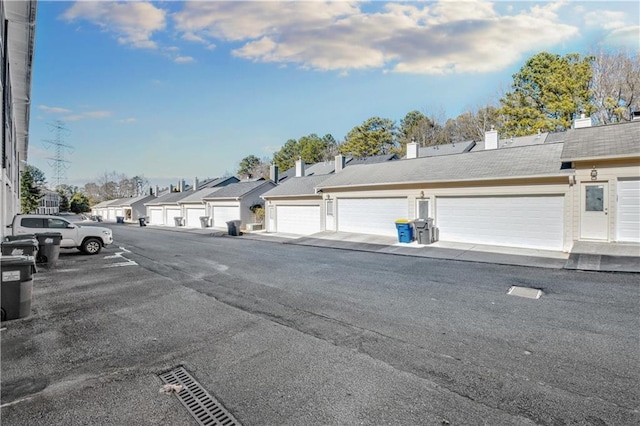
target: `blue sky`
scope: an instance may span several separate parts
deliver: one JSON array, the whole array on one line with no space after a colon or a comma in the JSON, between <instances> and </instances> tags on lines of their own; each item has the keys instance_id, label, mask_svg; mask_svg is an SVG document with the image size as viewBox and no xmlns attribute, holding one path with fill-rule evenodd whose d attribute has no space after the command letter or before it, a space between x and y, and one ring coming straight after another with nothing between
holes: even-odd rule
<instances>
[{"instance_id":1,"label":"blue sky","mask_svg":"<svg viewBox=\"0 0 640 426\"><path fill-rule=\"evenodd\" d=\"M60 119L69 131L62 140L75 148L65 153L67 183L82 186L109 171L144 176L154 185L234 173L240 160L249 155L270 158L286 141L310 134L332 134L339 142L354 127L373 115L400 121L411 109L445 119L497 100L509 87L513 76L530 56L540 52L589 54L600 48L640 49L640 7L638 1L561 1L557 2L487 1L372 2L178 1L38 1L28 162L43 170L51 183L54 173L49 159L56 154L45 141L55 139L50 125Z\"/></svg>"}]
</instances>

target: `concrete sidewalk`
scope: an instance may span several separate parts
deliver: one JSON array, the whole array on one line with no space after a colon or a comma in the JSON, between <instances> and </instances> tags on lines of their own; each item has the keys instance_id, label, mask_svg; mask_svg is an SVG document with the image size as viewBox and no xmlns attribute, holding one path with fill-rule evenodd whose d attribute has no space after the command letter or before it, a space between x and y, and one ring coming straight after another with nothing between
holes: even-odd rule
<instances>
[{"instance_id":1,"label":"concrete sidewalk","mask_svg":"<svg viewBox=\"0 0 640 426\"><path fill-rule=\"evenodd\" d=\"M439 241L429 245L421 245L416 242L408 243L399 243L395 237L341 232L325 231L308 236L278 233L268 233L263 230L242 234L241 239L247 239L301 245L419 257L531 267L609 272L625 272L640 273L640 244L628 243L607 243L580 241L575 243L570 253L554 251ZM210 228L182 228L153 226L153 228L177 232L183 232L220 237L228 236L225 230Z\"/></svg>"}]
</instances>

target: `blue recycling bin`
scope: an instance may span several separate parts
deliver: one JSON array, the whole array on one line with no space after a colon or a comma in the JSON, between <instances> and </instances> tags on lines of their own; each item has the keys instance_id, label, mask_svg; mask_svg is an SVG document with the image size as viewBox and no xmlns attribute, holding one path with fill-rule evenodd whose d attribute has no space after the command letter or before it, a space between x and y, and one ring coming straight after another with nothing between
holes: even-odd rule
<instances>
[{"instance_id":1,"label":"blue recycling bin","mask_svg":"<svg viewBox=\"0 0 640 426\"><path fill-rule=\"evenodd\" d=\"M398 241L401 243L411 243L413 240L413 228L411 223L407 220L398 220L395 222L398 235Z\"/></svg>"}]
</instances>

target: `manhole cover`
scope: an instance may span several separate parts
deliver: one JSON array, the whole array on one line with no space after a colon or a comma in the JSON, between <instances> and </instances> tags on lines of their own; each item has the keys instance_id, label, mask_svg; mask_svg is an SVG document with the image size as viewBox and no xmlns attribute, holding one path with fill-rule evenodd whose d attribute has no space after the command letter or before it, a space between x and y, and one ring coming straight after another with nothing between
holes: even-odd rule
<instances>
[{"instance_id":1,"label":"manhole cover","mask_svg":"<svg viewBox=\"0 0 640 426\"><path fill-rule=\"evenodd\" d=\"M527 298L535 299L539 299L542 295L542 291L538 289L524 287L512 286L507 293L509 295L522 297Z\"/></svg>"},{"instance_id":2,"label":"manhole cover","mask_svg":"<svg viewBox=\"0 0 640 426\"><path fill-rule=\"evenodd\" d=\"M242 426L239 422L225 409L221 403L214 398L181 366L175 369L159 375L162 381L167 384L184 386L182 390L175 394L180 401L201 426Z\"/></svg>"}]
</instances>

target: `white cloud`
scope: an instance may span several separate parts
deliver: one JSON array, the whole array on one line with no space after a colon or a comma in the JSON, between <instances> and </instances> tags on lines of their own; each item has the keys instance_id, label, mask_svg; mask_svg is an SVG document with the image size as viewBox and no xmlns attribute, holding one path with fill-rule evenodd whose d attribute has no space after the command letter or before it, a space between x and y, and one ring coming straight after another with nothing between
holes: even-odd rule
<instances>
[{"instance_id":1,"label":"white cloud","mask_svg":"<svg viewBox=\"0 0 640 426\"><path fill-rule=\"evenodd\" d=\"M254 61L297 65L306 69L343 71L353 69L381 68L406 73L439 74L457 72L488 72L504 68L518 61L529 52L547 49L579 35L578 28L561 22L558 13L567 4L563 2L538 4L516 13L501 15L494 9L493 3L481 0L469 1L443 1L435 3L372 3L376 10L368 13L363 10L364 4L357 2L188 2L183 10L173 15L177 29L183 33L183 37L198 40L220 39L241 45L232 51L234 56Z\"/></svg>"},{"instance_id":2,"label":"white cloud","mask_svg":"<svg viewBox=\"0 0 640 426\"><path fill-rule=\"evenodd\" d=\"M600 27L606 30L610 30L622 28L626 26L626 14L622 12L617 12L611 11L602 10L590 12L585 14L585 21L588 26L593 26Z\"/></svg>"},{"instance_id":3,"label":"white cloud","mask_svg":"<svg viewBox=\"0 0 640 426\"><path fill-rule=\"evenodd\" d=\"M100 27L105 31L115 33L119 43L128 45L138 48L147 48L152 49L157 47L156 43L151 40L153 33L165 29L166 23L166 11L162 10L147 2L130 2L76 1L61 17L69 21L86 20Z\"/></svg>"},{"instance_id":4,"label":"white cloud","mask_svg":"<svg viewBox=\"0 0 640 426\"><path fill-rule=\"evenodd\" d=\"M57 114L62 114L69 113L72 111L70 110L65 108L59 107L52 107L45 105L41 105L37 107L39 108L38 109L45 111L46 113Z\"/></svg>"},{"instance_id":5,"label":"white cloud","mask_svg":"<svg viewBox=\"0 0 640 426\"><path fill-rule=\"evenodd\" d=\"M179 56L174 59L175 64L176 63L191 63L195 61L195 60L193 57L189 56Z\"/></svg>"},{"instance_id":6,"label":"white cloud","mask_svg":"<svg viewBox=\"0 0 640 426\"><path fill-rule=\"evenodd\" d=\"M83 113L74 114L63 117L63 120L68 121L76 121L86 119L97 119L108 118L113 114L109 111L88 111Z\"/></svg>"},{"instance_id":7,"label":"white cloud","mask_svg":"<svg viewBox=\"0 0 640 426\"><path fill-rule=\"evenodd\" d=\"M133 123L137 121L135 118L124 118L126 119L121 119L117 121L120 123L127 123L125 124Z\"/></svg>"},{"instance_id":8,"label":"white cloud","mask_svg":"<svg viewBox=\"0 0 640 426\"><path fill-rule=\"evenodd\" d=\"M634 26L628 26L620 28L617 28L608 34L603 41L604 43L613 47L623 46L629 48L632 52L638 50L638 41L640 37L640 26L636 25Z\"/></svg>"},{"instance_id":9,"label":"white cloud","mask_svg":"<svg viewBox=\"0 0 640 426\"><path fill-rule=\"evenodd\" d=\"M87 112L83 113L84 116L90 118L106 118L112 115L110 111L89 111L91 112Z\"/></svg>"}]
</instances>

